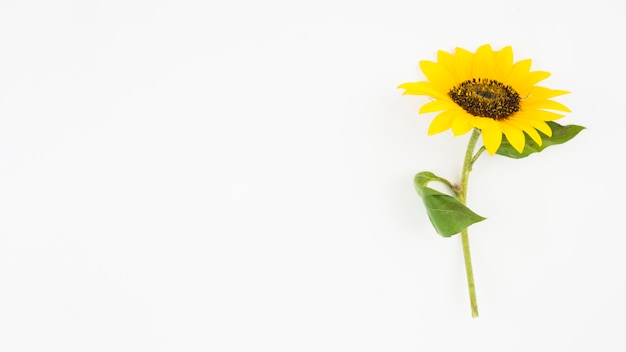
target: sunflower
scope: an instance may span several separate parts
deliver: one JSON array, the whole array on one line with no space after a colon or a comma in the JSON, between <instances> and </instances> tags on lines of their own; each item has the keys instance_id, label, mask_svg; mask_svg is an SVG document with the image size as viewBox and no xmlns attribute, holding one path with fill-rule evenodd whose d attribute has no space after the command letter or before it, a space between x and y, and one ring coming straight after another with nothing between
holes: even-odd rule
<instances>
[{"instance_id":1,"label":"sunflower","mask_svg":"<svg viewBox=\"0 0 626 352\"><path fill-rule=\"evenodd\" d=\"M403 94L422 95L430 96L434 99L420 107L419 113L440 112L430 124L427 134L431 135L451 129L455 136L463 135L475 128L480 129L485 148L492 156L501 145L503 133L512 146L521 154L526 142L526 134L541 147L542 138L538 130L550 138L552 131L546 121L556 120L565 116L557 112L571 112L568 108L562 104L550 99L570 92L562 90L555 90L535 85L548 77L550 73L542 71L530 71L531 60L527 59L513 63L512 47L508 46L498 51L493 51L490 45L483 45L474 53L458 47L453 54L439 50L436 62L420 61L420 67L428 81L402 83L398 88L406 89Z\"/></svg>"}]
</instances>

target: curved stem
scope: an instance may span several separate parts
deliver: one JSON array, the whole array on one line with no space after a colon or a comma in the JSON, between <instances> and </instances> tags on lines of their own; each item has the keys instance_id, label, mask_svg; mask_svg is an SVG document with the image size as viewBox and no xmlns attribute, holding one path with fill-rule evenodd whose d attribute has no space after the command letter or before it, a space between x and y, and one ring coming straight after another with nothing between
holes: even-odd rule
<instances>
[{"instance_id":1,"label":"curved stem","mask_svg":"<svg viewBox=\"0 0 626 352\"><path fill-rule=\"evenodd\" d=\"M436 176L432 179L435 181L438 181L442 183L447 186L450 190L456 194L456 189L454 185L446 179Z\"/></svg>"},{"instance_id":2,"label":"curved stem","mask_svg":"<svg viewBox=\"0 0 626 352\"><path fill-rule=\"evenodd\" d=\"M483 145L474 156L472 160L471 159L470 170L471 172L472 168L472 167L475 162L479 157L486 149Z\"/></svg>"},{"instance_id":3,"label":"curved stem","mask_svg":"<svg viewBox=\"0 0 626 352\"><path fill-rule=\"evenodd\" d=\"M480 155L482 151L482 149L477 152L475 156L473 156L474 149L480 135L480 130L474 129L467 147L462 173L460 188L461 188L458 194L458 198L461 203L465 205L467 198L467 190L469 175L473 164ZM468 231L466 227L461 234L466 272L472 315L473 318L478 317L478 309L476 297L475 288L469 242Z\"/></svg>"}]
</instances>

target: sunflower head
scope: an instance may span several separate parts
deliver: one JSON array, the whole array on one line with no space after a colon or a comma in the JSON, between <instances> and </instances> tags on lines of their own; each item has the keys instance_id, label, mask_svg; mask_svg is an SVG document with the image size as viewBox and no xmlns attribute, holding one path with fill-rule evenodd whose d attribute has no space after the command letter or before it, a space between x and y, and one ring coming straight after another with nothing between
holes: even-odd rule
<instances>
[{"instance_id":1,"label":"sunflower head","mask_svg":"<svg viewBox=\"0 0 626 352\"><path fill-rule=\"evenodd\" d=\"M512 48L508 46L498 51L493 51L490 45L483 45L474 53L458 47L453 54L439 50L437 62L421 61L420 66L428 81L402 83L399 88L405 89L404 94L421 95L429 96L434 99L420 107L419 113L438 112L429 127L428 134L431 135L451 129L455 136L463 135L474 128L481 130L484 146L492 156L499 149L503 133L511 145L520 153L524 150L527 135L541 147L542 139L538 131L549 137L553 134L546 121L556 120L564 116L557 112L570 112L568 108L562 104L550 99L569 92L562 90L555 90L535 85L551 75L543 71L530 71L531 59L514 62Z\"/></svg>"}]
</instances>

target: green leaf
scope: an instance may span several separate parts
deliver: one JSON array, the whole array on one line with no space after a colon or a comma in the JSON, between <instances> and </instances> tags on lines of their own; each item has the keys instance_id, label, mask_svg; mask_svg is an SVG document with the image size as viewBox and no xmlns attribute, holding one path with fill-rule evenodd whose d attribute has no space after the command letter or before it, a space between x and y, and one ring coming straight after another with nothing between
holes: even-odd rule
<instances>
[{"instance_id":1,"label":"green leaf","mask_svg":"<svg viewBox=\"0 0 626 352\"><path fill-rule=\"evenodd\" d=\"M562 144L572 139L581 131L586 127L575 125L571 125L563 126L551 121L546 121L552 130L552 136L549 137L542 133L542 145L540 146L533 141L528 135L525 135L526 139L525 147L522 153L520 153L510 144L506 138L503 138L500 148L495 153L506 157L518 159L526 157L531 154L539 152L550 146L555 145Z\"/></svg>"},{"instance_id":2,"label":"green leaf","mask_svg":"<svg viewBox=\"0 0 626 352\"><path fill-rule=\"evenodd\" d=\"M422 198L430 220L436 231L443 237L450 237L462 231L475 223L486 219L478 215L464 205L455 198L428 187L427 184L432 181L438 181L450 186L449 182L437 176L430 172L420 172L415 176L414 181L415 188L418 194Z\"/></svg>"}]
</instances>

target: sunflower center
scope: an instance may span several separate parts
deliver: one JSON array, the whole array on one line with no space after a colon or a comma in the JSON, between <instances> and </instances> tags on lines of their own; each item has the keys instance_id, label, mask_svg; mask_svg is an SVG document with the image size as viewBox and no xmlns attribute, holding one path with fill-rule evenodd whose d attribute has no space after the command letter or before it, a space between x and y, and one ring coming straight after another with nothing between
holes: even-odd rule
<instances>
[{"instance_id":1,"label":"sunflower center","mask_svg":"<svg viewBox=\"0 0 626 352\"><path fill-rule=\"evenodd\" d=\"M520 96L513 88L495 80L483 79L478 78L465 81L452 88L448 93L452 100L466 111L474 116L487 117L496 120L501 120L506 119L520 110Z\"/></svg>"}]
</instances>

